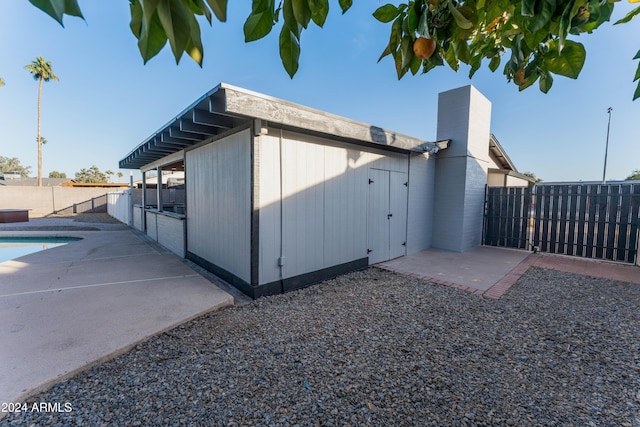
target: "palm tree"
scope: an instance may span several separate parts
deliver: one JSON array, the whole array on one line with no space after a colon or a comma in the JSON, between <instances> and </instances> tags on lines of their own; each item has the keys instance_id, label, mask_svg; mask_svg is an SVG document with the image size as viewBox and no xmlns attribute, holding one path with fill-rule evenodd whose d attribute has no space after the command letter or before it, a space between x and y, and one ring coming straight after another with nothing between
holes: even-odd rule
<instances>
[{"instance_id":1,"label":"palm tree","mask_svg":"<svg viewBox=\"0 0 640 427\"><path fill-rule=\"evenodd\" d=\"M38 100L38 114L37 133L38 155L38 186L42 186L42 139L40 134L41 112L41 99L42 85L43 81L47 82L51 80L59 81L58 77L52 72L51 62L47 61L42 57L36 57L36 60L24 67L30 72L35 80L39 81Z\"/></svg>"}]
</instances>

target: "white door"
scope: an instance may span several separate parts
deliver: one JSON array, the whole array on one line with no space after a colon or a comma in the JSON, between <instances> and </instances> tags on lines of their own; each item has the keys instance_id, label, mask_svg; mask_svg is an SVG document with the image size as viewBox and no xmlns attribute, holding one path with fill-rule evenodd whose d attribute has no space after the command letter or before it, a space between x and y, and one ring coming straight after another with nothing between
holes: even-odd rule
<instances>
[{"instance_id":1,"label":"white door","mask_svg":"<svg viewBox=\"0 0 640 427\"><path fill-rule=\"evenodd\" d=\"M408 182L406 173L390 171L389 211L390 243L390 255L389 259L393 259L402 256L406 256L406 231L407 209Z\"/></svg>"},{"instance_id":2,"label":"white door","mask_svg":"<svg viewBox=\"0 0 640 427\"><path fill-rule=\"evenodd\" d=\"M368 237L368 250L369 264L373 264L406 255L406 228L407 206L407 173L376 169L370 169L369 174Z\"/></svg>"}]
</instances>

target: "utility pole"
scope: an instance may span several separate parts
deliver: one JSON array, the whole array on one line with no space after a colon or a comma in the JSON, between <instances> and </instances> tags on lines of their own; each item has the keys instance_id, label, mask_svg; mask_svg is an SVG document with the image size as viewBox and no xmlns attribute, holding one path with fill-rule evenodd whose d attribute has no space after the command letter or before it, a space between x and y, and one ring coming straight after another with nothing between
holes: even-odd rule
<instances>
[{"instance_id":1,"label":"utility pole","mask_svg":"<svg viewBox=\"0 0 640 427\"><path fill-rule=\"evenodd\" d=\"M607 110L608 116L609 114L608 122L605 153L603 174L602 183L603 184L605 184L605 180L607 163L607 158L609 141L610 127L612 107L609 107Z\"/></svg>"}]
</instances>

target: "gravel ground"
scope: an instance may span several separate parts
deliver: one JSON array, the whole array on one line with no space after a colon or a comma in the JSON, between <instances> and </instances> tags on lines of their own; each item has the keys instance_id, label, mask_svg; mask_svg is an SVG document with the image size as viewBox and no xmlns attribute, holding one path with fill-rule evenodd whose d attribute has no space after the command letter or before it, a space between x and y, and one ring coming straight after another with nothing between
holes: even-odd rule
<instances>
[{"instance_id":1,"label":"gravel ground","mask_svg":"<svg viewBox=\"0 0 640 427\"><path fill-rule=\"evenodd\" d=\"M489 299L373 268L289 294L267 298L207 315L146 341L125 354L62 383L27 401L72 405L69 413L26 412L8 414L0 426L89 425L217 425L340 426L346 425L407 426L528 425L619 426L640 427L640 286L533 268L500 300Z\"/></svg>"}]
</instances>

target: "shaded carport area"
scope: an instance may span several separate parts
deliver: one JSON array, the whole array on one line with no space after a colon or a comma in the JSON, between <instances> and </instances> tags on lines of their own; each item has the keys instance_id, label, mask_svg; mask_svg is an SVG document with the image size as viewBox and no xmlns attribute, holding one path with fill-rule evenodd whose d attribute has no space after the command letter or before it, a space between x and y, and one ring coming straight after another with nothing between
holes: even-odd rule
<instances>
[{"instance_id":1,"label":"shaded carport area","mask_svg":"<svg viewBox=\"0 0 640 427\"><path fill-rule=\"evenodd\" d=\"M1 231L0 236L16 236L25 235L82 237L82 240L0 264L0 402L15 402L76 372L127 350L142 340L210 311L233 304L233 297L190 268L184 261L130 228L119 225L108 227L97 225L98 231ZM43 219L29 222L33 228L39 220L46 225L38 228L65 229Z\"/></svg>"}]
</instances>

